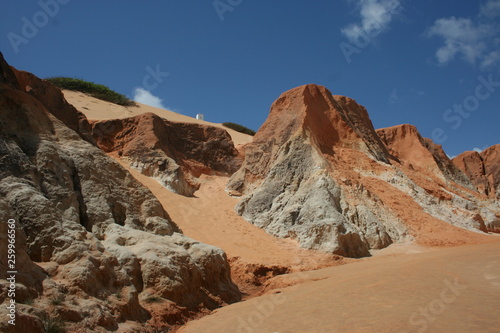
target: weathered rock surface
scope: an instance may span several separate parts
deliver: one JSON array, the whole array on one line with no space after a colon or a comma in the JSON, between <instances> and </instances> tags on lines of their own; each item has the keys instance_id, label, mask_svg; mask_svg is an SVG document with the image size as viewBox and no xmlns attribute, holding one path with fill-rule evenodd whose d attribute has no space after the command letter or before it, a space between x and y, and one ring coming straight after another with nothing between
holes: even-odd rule
<instances>
[{"instance_id":1,"label":"weathered rock surface","mask_svg":"<svg viewBox=\"0 0 500 333\"><path fill-rule=\"evenodd\" d=\"M111 153L116 153L121 157L127 159L131 166L146 175L155 178L167 188L179 194L190 196L200 187L196 179L202 174L229 175L235 172L241 164L240 159L229 134L222 128L190 123L180 123L168 121L152 113L147 113L130 118L93 122L92 127L92 132L98 146L106 152Z\"/></svg>"},{"instance_id":2,"label":"weathered rock surface","mask_svg":"<svg viewBox=\"0 0 500 333\"><path fill-rule=\"evenodd\" d=\"M492 231L497 222L498 203L477 204L484 200L474 192L469 178L450 161L440 146L420 136L415 127L406 125L375 131L365 109L350 98L332 95L326 88L308 84L283 93L272 106L268 119L254 137L254 141L245 147L245 160L241 168L230 179L227 190L232 195L243 196L235 210L248 221L279 237L290 237L298 240L302 247L355 257L367 255L369 249L383 248L392 243L413 239L425 245L450 245L485 240L478 232ZM476 231L471 233L462 229Z\"/></svg>"},{"instance_id":3,"label":"weathered rock surface","mask_svg":"<svg viewBox=\"0 0 500 333\"><path fill-rule=\"evenodd\" d=\"M434 143L429 139L422 137L415 126L405 124L377 130L377 133L380 137L382 141L387 147L392 156L409 168L416 170L422 173L428 173L438 175L444 180L450 180L469 188L472 188L470 181L466 175L462 173L462 171L456 167L443 150L441 146Z\"/></svg>"},{"instance_id":4,"label":"weathered rock surface","mask_svg":"<svg viewBox=\"0 0 500 333\"><path fill-rule=\"evenodd\" d=\"M500 144L497 144L479 153L474 151L465 152L457 156L453 159L453 163L464 172L470 179L479 192L493 198L500 198Z\"/></svg>"},{"instance_id":5,"label":"weathered rock surface","mask_svg":"<svg viewBox=\"0 0 500 333\"><path fill-rule=\"evenodd\" d=\"M6 273L7 221L13 218L16 222L16 299L18 303L16 328L25 327L27 332L43 332L42 324L54 319L65 322L71 332L116 330L126 321L141 327L145 331L154 331L158 323L152 302L169 302L172 309L187 309L191 311L214 308L240 298L239 292L230 279L230 269L224 251L196 241L184 236L149 190L133 178L126 170L96 147L81 138L86 120L60 100L60 92L50 96L55 90L30 74L22 74L23 83L19 84L14 73L0 55L0 244L2 251L0 270ZM0 315L6 319L9 285L3 272L0 278ZM2 332L10 328L5 321L1 321ZM64 122L73 124L71 130ZM57 118L52 112L61 112Z\"/></svg>"},{"instance_id":6,"label":"weathered rock surface","mask_svg":"<svg viewBox=\"0 0 500 333\"><path fill-rule=\"evenodd\" d=\"M333 177L335 159L345 151L351 150L363 153L366 159L374 163L388 163L389 153L376 134L364 108L351 99L332 95L326 88L314 85L308 85L293 89L283 94L272 106L269 118L256 135L253 143L246 146L245 161L242 167L230 180L227 190L232 194L245 194L236 209L246 219L278 237L291 237L297 239L303 247L354 257L367 255L369 248L383 248L395 239L407 237L406 229L395 216L382 208L373 209L369 204L351 204L355 202L363 202L369 194L360 186L354 191L345 191L341 180ZM350 180L344 179L347 183L352 184Z\"/></svg>"},{"instance_id":7,"label":"weathered rock surface","mask_svg":"<svg viewBox=\"0 0 500 333\"><path fill-rule=\"evenodd\" d=\"M94 140L92 136L90 124L84 114L75 109L73 106L66 101L61 90L49 81L43 80L28 72L12 69L13 72L21 89L34 97L54 116L61 121L68 127L76 132L85 140L91 143L95 144Z\"/></svg>"},{"instance_id":8,"label":"weathered rock surface","mask_svg":"<svg viewBox=\"0 0 500 333\"><path fill-rule=\"evenodd\" d=\"M372 125L365 108L357 104L354 100L341 96L334 96L324 87L311 84L293 89L281 95L273 104L268 118L256 134L252 143L245 145L245 163L232 178L228 187L235 194L244 194L257 185L265 178L282 147L295 136L300 136L316 147L320 154L333 155L333 147L349 148L359 150L380 161L388 162L389 156L386 148L381 142Z\"/></svg>"}]
</instances>

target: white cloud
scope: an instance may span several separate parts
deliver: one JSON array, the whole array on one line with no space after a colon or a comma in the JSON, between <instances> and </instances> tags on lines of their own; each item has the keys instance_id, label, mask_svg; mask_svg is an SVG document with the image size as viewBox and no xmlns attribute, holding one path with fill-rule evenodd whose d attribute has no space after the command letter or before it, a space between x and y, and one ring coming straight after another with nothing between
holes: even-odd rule
<instances>
[{"instance_id":1,"label":"white cloud","mask_svg":"<svg viewBox=\"0 0 500 333\"><path fill-rule=\"evenodd\" d=\"M491 19L500 14L500 0L491 0L480 7L480 12L474 19L453 17L443 18L438 18L427 32L427 37L437 37L443 39L443 45L438 48L435 55L440 65L446 65L457 57L459 57L473 65L478 64L483 70L494 66L500 63L500 45L496 41L496 34L500 27L497 21Z\"/></svg>"},{"instance_id":2,"label":"white cloud","mask_svg":"<svg viewBox=\"0 0 500 333\"><path fill-rule=\"evenodd\" d=\"M483 56L487 49L487 46L484 40L491 32L488 26L482 26L474 24L470 19L450 17L451 18L443 18L436 20L434 24L429 30L428 35L441 37L444 41L444 45L439 48L436 52L436 56L440 64L445 64L454 59L456 55L460 55L473 65Z\"/></svg>"},{"instance_id":3,"label":"white cloud","mask_svg":"<svg viewBox=\"0 0 500 333\"><path fill-rule=\"evenodd\" d=\"M477 148L473 148L473 151L480 153L483 152L484 149L482 149L475 147Z\"/></svg>"},{"instance_id":4,"label":"white cloud","mask_svg":"<svg viewBox=\"0 0 500 333\"><path fill-rule=\"evenodd\" d=\"M394 88L391 92L390 96L389 97L389 104L396 104L399 99L398 92L396 88Z\"/></svg>"},{"instance_id":5,"label":"white cloud","mask_svg":"<svg viewBox=\"0 0 500 333\"><path fill-rule=\"evenodd\" d=\"M488 68L493 66L496 64L500 64L500 50L496 50L498 51L492 51L484 56L481 65L482 68Z\"/></svg>"},{"instance_id":6,"label":"white cloud","mask_svg":"<svg viewBox=\"0 0 500 333\"><path fill-rule=\"evenodd\" d=\"M162 103L162 99L156 96L155 96L149 91L142 88L136 88L134 91L132 99L137 102L140 103L159 108L163 109L167 109L166 108Z\"/></svg>"},{"instance_id":7,"label":"white cloud","mask_svg":"<svg viewBox=\"0 0 500 333\"><path fill-rule=\"evenodd\" d=\"M341 29L341 32L350 40L354 42L360 39L360 38L373 37L386 30L393 19L393 15L401 8L401 4L399 0L358 0L357 4L361 18L361 22L351 24Z\"/></svg>"},{"instance_id":8,"label":"white cloud","mask_svg":"<svg viewBox=\"0 0 500 333\"><path fill-rule=\"evenodd\" d=\"M481 6L480 11L480 16L491 18L498 16L500 16L500 0L491 0Z\"/></svg>"}]
</instances>

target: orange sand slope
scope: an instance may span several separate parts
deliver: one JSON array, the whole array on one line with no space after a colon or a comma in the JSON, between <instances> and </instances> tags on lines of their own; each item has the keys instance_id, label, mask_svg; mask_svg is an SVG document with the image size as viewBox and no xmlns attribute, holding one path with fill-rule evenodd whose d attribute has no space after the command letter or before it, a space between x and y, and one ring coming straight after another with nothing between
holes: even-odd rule
<instances>
[{"instance_id":1,"label":"orange sand slope","mask_svg":"<svg viewBox=\"0 0 500 333\"><path fill-rule=\"evenodd\" d=\"M71 104L78 110L86 115L86 117L92 120L118 119L136 116L144 113L151 112L156 114L161 117L171 121L196 123L221 127L227 130L231 136L235 145L236 146L247 143L252 141L252 137L227 128L219 124L200 120L170 111L153 107L139 103L137 108L133 106L129 107L122 106L101 100L80 92L75 91L63 90L64 95L67 101Z\"/></svg>"},{"instance_id":2,"label":"orange sand slope","mask_svg":"<svg viewBox=\"0 0 500 333\"><path fill-rule=\"evenodd\" d=\"M247 222L233 210L238 200L227 195L224 190L228 178L220 177L203 176L200 190L195 193L195 197L187 197L170 192L152 178L143 175L131 168L123 160L115 159L120 163L138 180L152 191L168 212L173 221L182 229L184 234L199 241L222 248L227 253L228 257L239 257L245 261L271 266L272 265L287 266L298 270L309 269L335 264L331 259L331 255L323 253L301 249L295 241L288 239L279 239L268 234L263 230Z\"/></svg>"},{"instance_id":3,"label":"orange sand slope","mask_svg":"<svg viewBox=\"0 0 500 333\"><path fill-rule=\"evenodd\" d=\"M178 332L186 333L263 332L291 333L296 332L448 332L500 332L500 242L435 250L425 253L378 257L352 264L315 271L291 274L287 279L302 279L307 278L311 281L283 289L274 293L225 307L206 317L191 322Z\"/></svg>"}]
</instances>

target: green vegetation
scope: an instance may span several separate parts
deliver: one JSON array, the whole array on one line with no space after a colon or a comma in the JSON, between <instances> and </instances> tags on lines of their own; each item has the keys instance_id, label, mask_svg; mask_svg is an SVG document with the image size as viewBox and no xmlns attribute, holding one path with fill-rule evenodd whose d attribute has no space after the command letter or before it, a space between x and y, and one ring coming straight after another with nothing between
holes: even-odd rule
<instances>
[{"instance_id":1,"label":"green vegetation","mask_svg":"<svg viewBox=\"0 0 500 333\"><path fill-rule=\"evenodd\" d=\"M65 332L65 327L64 322L63 322L59 319L54 318L50 317L46 316L48 317L42 319L42 321L45 332L50 333L61 333Z\"/></svg>"},{"instance_id":2,"label":"green vegetation","mask_svg":"<svg viewBox=\"0 0 500 333\"><path fill-rule=\"evenodd\" d=\"M51 304L55 306L57 306L63 304L65 300L65 296L61 294L54 296L50 299Z\"/></svg>"},{"instance_id":3,"label":"green vegetation","mask_svg":"<svg viewBox=\"0 0 500 333\"><path fill-rule=\"evenodd\" d=\"M221 124L226 127L242 133L247 134L253 136L257 133L256 132L246 127L239 124L234 123L230 122L225 122Z\"/></svg>"},{"instance_id":4,"label":"green vegetation","mask_svg":"<svg viewBox=\"0 0 500 333\"><path fill-rule=\"evenodd\" d=\"M103 85L74 78L62 77L55 77L46 79L51 82L55 85L62 89L70 90L75 91L86 93L96 98L116 104L126 106L135 106L136 104L123 95L118 93Z\"/></svg>"},{"instance_id":5,"label":"green vegetation","mask_svg":"<svg viewBox=\"0 0 500 333\"><path fill-rule=\"evenodd\" d=\"M157 296L151 295L152 296L148 296L145 300L146 303L160 303L162 300L162 298Z\"/></svg>"},{"instance_id":6,"label":"green vegetation","mask_svg":"<svg viewBox=\"0 0 500 333\"><path fill-rule=\"evenodd\" d=\"M119 300L121 300L123 297L121 290L119 290L114 293L115 297Z\"/></svg>"}]
</instances>

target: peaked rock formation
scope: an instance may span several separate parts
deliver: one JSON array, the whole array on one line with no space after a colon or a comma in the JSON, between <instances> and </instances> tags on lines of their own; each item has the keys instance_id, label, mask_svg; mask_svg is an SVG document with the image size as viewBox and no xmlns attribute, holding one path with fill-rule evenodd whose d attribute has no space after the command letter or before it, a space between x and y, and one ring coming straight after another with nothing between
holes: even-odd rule
<instances>
[{"instance_id":1,"label":"peaked rock formation","mask_svg":"<svg viewBox=\"0 0 500 333\"><path fill-rule=\"evenodd\" d=\"M167 316L183 308L191 310L211 309L240 298L239 292L230 279L230 269L225 254L221 249L198 242L182 235L156 198L117 163L50 113L51 97L36 91L27 93L0 54L0 247L7 249L7 220L15 222L16 276L17 327L29 332L43 332L42 321L53 319L65 321L69 331L116 330L126 321L129 329L134 322L145 332L156 331L157 316ZM0 257L0 304L0 316L7 318L8 288L6 255ZM166 305L163 313L155 313L147 300L152 297ZM59 115L64 119L76 119L72 113ZM1 321L0 330L7 332L7 321ZM55 104L65 108L65 102ZM87 120L82 118L79 125Z\"/></svg>"},{"instance_id":2,"label":"peaked rock formation","mask_svg":"<svg viewBox=\"0 0 500 333\"><path fill-rule=\"evenodd\" d=\"M284 92L272 106L268 119L254 137L254 142L245 146L245 160L241 168L230 179L227 190L231 195L243 196L235 210L248 221L279 237L290 237L298 240L303 247L354 257L367 255L369 249L383 248L395 241L415 240L426 245L451 245L486 240L478 231L492 231L498 222L496 214L500 209L495 203L482 205L467 176L454 165L439 146L421 137L415 127L406 125L375 131L365 109L350 98L332 95L326 88L314 85L306 85ZM476 231L472 233L461 228Z\"/></svg>"},{"instance_id":3,"label":"peaked rock formation","mask_svg":"<svg viewBox=\"0 0 500 333\"><path fill-rule=\"evenodd\" d=\"M166 187L174 192L189 196L193 194L199 187L196 178L203 174L231 175L239 168L241 163L236 150L230 136L224 129L216 127L191 123L180 123L165 120L152 113L148 113L129 118L94 122L92 126L92 132L99 147L107 153L116 153L130 162L131 166L146 175L155 178Z\"/></svg>"},{"instance_id":4,"label":"peaked rock formation","mask_svg":"<svg viewBox=\"0 0 500 333\"><path fill-rule=\"evenodd\" d=\"M500 199L500 143L487 149L480 153L473 151L464 152L453 159L453 163L464 172L470 179L479 192L494 198Z\"/></svg>"},{"instance_id":5,"label":"peaked rock formation","mask_svg":"<svg viewBox=\"0 0 500 333\"><path fill-rule=\"evenodd\" d=\"M256 134L252 143L248 144L245 149L245 161L243 166L232 179L228 187L234 194L243 194L259 183L267 175L281 148L289 141L300 135L306 139L318 149L319 153L333 154L333 147L351 148L365 152L378 161L389 162L389 154L377 135L369 118L365 108L357 104L354 100L341 96L334 96L324 87L311 84L296 88L282 94L273 104L268 118ZM250 186L247 190L246 186Z\"/></svg>"},{"instance_id":6,"label":"peaked rock formation","mask_svg":"<svg viewBox=\"0 0 500 333\"><path fill-rule=\"evenodd\" d=\"M254 142L246 146L244 166L229 180L228 191L234 195L245 194L236 211L248 220L276 236L297 238L303 247L322 250L353 257L367 255L369 248L381 248L406 235L406 230L396 217L382 209L378 209L372 201L362 199L370 194L354 179L335 180L331 177L336 159L345 152L354 152L364 156L368 163L387 163L390 155L377 136L365 109L352 100L344 97L333 97L326 88L314 85L306 85L286 92L272 105L269 118L254 137ZM357 186L357 191L351 193L343 189L341 182Z\"/></svg>"}]
</instances>

